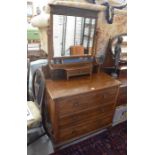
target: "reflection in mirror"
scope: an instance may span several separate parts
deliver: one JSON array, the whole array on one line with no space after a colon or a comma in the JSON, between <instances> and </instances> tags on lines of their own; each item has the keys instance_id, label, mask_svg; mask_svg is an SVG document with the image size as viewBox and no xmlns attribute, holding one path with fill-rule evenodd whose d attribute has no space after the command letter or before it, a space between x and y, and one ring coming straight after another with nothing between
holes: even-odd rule
<instances>
[{"instance_id":1,"label":"reflection in mirror","mask_svg":"<svg viewBox=\"0 0 155 155\"><path fill-rule=\"evenodd\" d=\"M124 62L122 61L126 62L127 60L127 35L125 34L123 34L116 37L114 37L112 43L111 50L114 56L115 54L115 48L118 40L119 39L117 38L121 36L123 40L122 41L121 46L120 61Z\"/></svg>"},{"instance_id":2,"label":"reflection in mirror","mask_svg":"<svg viewBox=\"0 0 155 155\"><path fill-rule=\"evenodd\" d=\"M91 55L93 51L93 47L94 37L95 32L96 20L92 18L77 17L71 16L57 15L53 15L53 30L54 50L54 57L68 56L77 55L87 55L87 54Z\"/></svg>"}]
</instances>

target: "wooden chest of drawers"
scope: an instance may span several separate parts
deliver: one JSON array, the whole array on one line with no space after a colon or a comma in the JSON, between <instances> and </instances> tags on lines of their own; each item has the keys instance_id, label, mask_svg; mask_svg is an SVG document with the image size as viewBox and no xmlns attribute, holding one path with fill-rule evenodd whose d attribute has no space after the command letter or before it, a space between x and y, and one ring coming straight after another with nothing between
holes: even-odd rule
<instances>
[{"instance_id":1,"label":"wooden chest of drawers","mask_svg":"<svg viewBox=\"0 0 155 155\"><path fill-rule=\"evenodd\" d=\"M92 133L101 129L107 127L111 125L114 112L119 88L120 82L111 78L111 77L104 73L100 73L96 74L93 74L91 77L87 76L72 78L68 81L69 80L60 80L56 81L50 80L46 80L46 95L48 106L50 121L53 128L52 135L56 144L58 144L78 138L87 134Z\"/></svg>"}]
</instances>

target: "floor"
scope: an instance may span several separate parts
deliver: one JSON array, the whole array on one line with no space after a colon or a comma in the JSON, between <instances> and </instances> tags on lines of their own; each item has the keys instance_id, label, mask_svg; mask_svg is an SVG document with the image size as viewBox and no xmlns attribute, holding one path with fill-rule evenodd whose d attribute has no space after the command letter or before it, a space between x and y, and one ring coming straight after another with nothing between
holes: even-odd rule
<instances>
[{"instance_id":1,"label":"floor","mask_svg":"<svg viewBox=\"0 0 155 155\"><path fill-rule=\"evenodd\" d=\"M45 135L45 136L42 137L33 143L31 144L27 147L27 155L50 155L48 154L53 153L53 149L52 144L49 138Z\"/></svg>"},{"instance_id":2,"label":"floor","mask_svg":"<svg viewBox=\"0 0 155 155\"><path fill-rule=\"evenodd\" d=\"M53 146L50 139L49 139L47 135L45 135L43 136L31 144L27 146L27 155L48 155L54 152L53 147ZM72 145L79 142L84 140L90 137L100 133L106 130L107 129L104 129L88 136L86 136L69 144L65 145L65 147L66 147L70 145ZM42 134L42 130L38 132L39 136L41 132ZM31 135L33 136L29 138L33 138L34 134ZM115 124L113 124L113 126L117 124L119 124L117 123ZM63 149L64 147L60 148Z\"/></svg>"},{"instance_id":3,"label":"floor","mask_svg":"<svg viewBox=\"0 0 155 155\"><path fill-rule=\"evenodd\" d=\"M48 135L46 135L42 137L36 141L29 145L28 144L27 151L27 155L48 155L54 152L53 147L53 146L50 140L47 136ZM102 132L106 130L107 129L103 129L103 130L97 132L93 134L86 136L82 138L80 138L80 139L70 143L71 144L67 144L63 147L60 148L63 149L63 148L77 143L91 137L92 136L93 136Z\"/></svg>"}]
</instances>

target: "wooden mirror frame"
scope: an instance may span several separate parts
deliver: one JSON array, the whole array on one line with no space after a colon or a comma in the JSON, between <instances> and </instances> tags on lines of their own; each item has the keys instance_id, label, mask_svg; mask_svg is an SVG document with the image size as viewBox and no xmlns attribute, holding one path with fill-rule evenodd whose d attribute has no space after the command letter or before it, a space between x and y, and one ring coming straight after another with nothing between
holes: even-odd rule
<instances>
[{"instance_id":1,"label":"wooden mirror frame","mask_svg":"<svg viewBox=\"0 0 155 155\"><path fill-rule=\"evenodd\" d=\"M64 69L64 65L66 64L51 64L51 63L53 59L53 62L58 59L59 60L61 61L65 59L76 58L86 58L84 57L90 58L94 58L96 49L96 29L98 20L98 16L99 10L92 10L88 8L89 9L74 7L76 6L71 6L56 4L49 4L50 8L50 20L48 30L48 63L49 67L51 70L56 69ZM95 27L94 37L93 42L92 53L88 55L84 55L70 56L54 57L54 47L53 42L54 44L53 37L53 15L63 15L74 16L79 17L92 18L96 20ZM93 4L92 4L90 5L95 5Z\"/></svg>"}]
</instances>

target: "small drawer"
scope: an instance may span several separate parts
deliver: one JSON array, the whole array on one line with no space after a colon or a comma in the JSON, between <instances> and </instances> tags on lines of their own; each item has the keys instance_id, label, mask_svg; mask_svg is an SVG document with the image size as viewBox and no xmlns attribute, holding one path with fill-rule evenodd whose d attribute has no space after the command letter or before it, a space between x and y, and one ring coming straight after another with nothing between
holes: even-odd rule
<instances>
[{"instance_id":1,"label":"small drawer","mask_svg":"<svg viewBox=\"0 0 155 155\"><path fill-rule=\"evenodd\" d=\"M114 102L115 98L115 96L117 88L115 87L111 88L109 88L104 90L92 92L85 94L77 95L57 100L57 109L59 112L59 117L62 117L68 115L75 114L73 113L77 112L92 108L92 107L108 105L112 103L110 102Z\"/></svg>"},{"instance_id":2,"label":"small drawer","mask_svg":"<svg viewBox=\"0 0 155 155\"><path fill-rule=\"evenodd\" d=\"M88 68L84 68L86 69L79 69L67 71L67 74L71 76L72 75L77 75L86 74L90 73L90 69Z\"/></svg>"}]
</instances>

